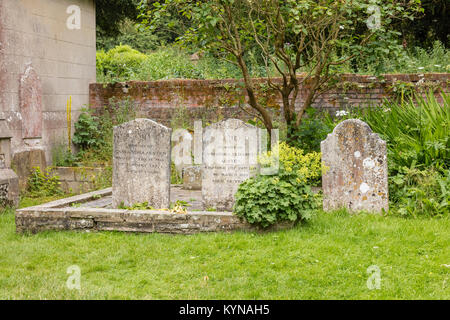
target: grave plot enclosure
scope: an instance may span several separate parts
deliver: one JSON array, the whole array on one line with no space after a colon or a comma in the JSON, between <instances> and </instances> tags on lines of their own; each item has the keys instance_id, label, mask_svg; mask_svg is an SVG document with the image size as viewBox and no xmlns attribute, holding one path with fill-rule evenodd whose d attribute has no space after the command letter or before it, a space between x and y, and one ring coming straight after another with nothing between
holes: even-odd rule
<instances>
[{"instance_id":1,"label":"grave plot enclosure","mask_svg":"<svg viewBox=\"0 0 450 320\"><path fill-rule=\"evenodd\" d=\"M148 233L192 234L202 232L210 232L244 230L251 230L255 228L242 221L230 212L220 212L192 211L185 214L173 213L169 211L151 210L126 210L112 208L112 189L110 188L60 200L38 206L21 209L16 211L16 232L21 233L30 232L35 233L50 230L62 231L66 230L81 231L114 231ZM188 193L185 198L197 197L199 192ZM178 190L173 190L175 197Z\"/></svg>"}]
</instances>

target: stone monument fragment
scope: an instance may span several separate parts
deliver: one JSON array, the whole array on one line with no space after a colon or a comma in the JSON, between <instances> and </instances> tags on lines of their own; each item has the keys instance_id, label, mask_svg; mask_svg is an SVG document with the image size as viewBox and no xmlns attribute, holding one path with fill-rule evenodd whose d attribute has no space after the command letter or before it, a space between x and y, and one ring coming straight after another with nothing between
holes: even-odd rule
<instances>
[{"instance_id":1,"label":"stone monument fragment","mask_svg":"<svg viewBox=\"0 0 450 320\"><path fill-rule=\"evenodd\" d=\"M17 175L11 168L11 141L12 135L7 125L6 120L0 118L0 207L7 206L17 206L19 201L19 180Z\"/></svg>"},{"instance_id":2,"label":"stone monument fragment","mask_svg":"<svg viewBox=\"0 0 450 320\"><path fill-rule=\"evenodd\" d=\"M30 63L28 64L24 73L20 79L20 91L19 95L20 101L20 111L22 119L22 139L38 139L42 137L42 86L41 81L35 70Z\"/></svg>"},{"instance_id":3,"label":"stone monument fragment","mask_svg":"<svg viewBox=\"0 0 450 320\"><path fill-rule=\"evenodd\" d=\"M183 189L190 190L201 190L202 182L202 173L201 166L191 166L189 167L185 167L183 170Z\"/></svg>"}]
</instances>

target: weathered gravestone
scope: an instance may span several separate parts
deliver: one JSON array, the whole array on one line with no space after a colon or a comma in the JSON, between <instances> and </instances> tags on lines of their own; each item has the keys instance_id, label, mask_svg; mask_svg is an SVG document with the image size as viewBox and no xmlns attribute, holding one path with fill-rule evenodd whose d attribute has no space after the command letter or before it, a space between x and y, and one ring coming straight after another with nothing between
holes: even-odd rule
<instances>
[{"instance_id":1,"label":"weathered gravestone","mask_svg":"<svg viewBox=\"0 0 450 320\"><path fill-rule=\"evenodd\" d=\"M259 148L258 128L236 119L228 119L228 120L216 123L208 127L203 130L203 162L202 185L202 192L203 204L205 208L213 208L220 210L231 211L233 207L235 200L234 196L240 184L251 176L255 170L257 165L257 156Z\"/></svg>"},{"instance_id":2,"label":"weathered gravestone","mask_svg":"<svg viewBox=\"0 0 450 320\"><path fill-rule=\"evenodd\" d=\"M11 161L11 141L12 135L7 125L6 120L0 118L0 207L7 205L17 206L19 201L19 181L18 177L14 171L10 169Z\"/></svg>"},{"instance_id":3,"label":"weathered gravestone","mask_svg":"<svg viewBox=\"0 0 450 320\"><path fill-rule=\"evenodd\" d=\"M326 139L321 142L322 160L325 172L322 178L322 184L324 196L323 205L326 211L332 210L344 207L353 212L363 210L379 213L388 209L388 185L386 143L363 121L355 119L351 119L341 122Z\"/></svg>"},{"instance_id":4,"label":"weathered gravestone","mask_svg":"<svg viewBox=\"0 0 450 320\"><path fill-rule=\"evenodd\" d=\"M191 166L183 169L183 189L190 190L201 190L202 182L202 170L200 166Z\"/></svg>"},{"instance_id":5,"label":"weathered gravestone","mask_svg":"<svg viewBox=\"0 0 450 320\"><path fill-rule=\"evenodd\" d=\"M28 64L25 71L20 80L20 109L22 120L22 139L34 139L42 137L42 85L40 79L35 70L30 64Z\"/></svg>"},{"instance_id":6,"label":"weathered gravestone","mask_svg":"<svg viewBox=\"0 0 450 320\"><path fill-rule=\"evenodd\" d=\"M192 166L192 158L191 153L193 141L192 135L185 129L176 129L172 134L172 152L171 157L178 175L182 176L184 168Z\"/></svg>"},{"instance_id":7,"label":"weathered gravestone","mask_svg":"<svg viewBox=\"0 0 450 320\"><path fill-rule=\"evenodd\" d=\"M170 180L171 142L171 129L148 119L137 119L121 125L114 128L113 174L113 207L117 207L121 205L130 206L139 203L148 202L148 205L158 208L169 208L170 202Z\"/></svg>"}]
</instances>

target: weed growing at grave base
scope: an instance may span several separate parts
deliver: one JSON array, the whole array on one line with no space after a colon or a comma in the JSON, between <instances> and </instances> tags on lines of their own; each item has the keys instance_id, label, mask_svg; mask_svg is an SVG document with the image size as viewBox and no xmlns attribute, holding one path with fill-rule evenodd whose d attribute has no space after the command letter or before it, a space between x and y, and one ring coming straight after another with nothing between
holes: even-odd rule
<instances>
[{"instance_id":1,"label":"weed growing at grave base","mask_svg":"<svg viewBox=\"0 0 450 320\"><path fill-rule=\"evenodd\" d=\"M149 206L148 202L138 203L134 204L131 206L125 206L123 202L118 206L119 209L130 210L156 210L154 207L150 206Z\"/></svg>"},{"instance_id":2,"label":"weed growing at grave base","mask_svg":"<svg viewBox=\"0 0 450 320\"><path fill-rule=\"evenodd\" d=\"M32 172L28 180L28 187L29 195L34 198L41 197L49 197L57 195L61 195L65 193L60 189L60 184L58 176L52 174L51 169L52 168L48 168L43 172L40 167L34 167Z\"/></svg>"},{"instance_id":3,"label":"weed growing at grave base","mask_svg":"<svg viewBox=\"0 0 450 320\"><path fill-rule=\"evenodd\" d=\"M181 184L183 183L183 179L182 176L177 170L174 162L171 162L171 184Z\"/></svg>"},{"instance_id":4,"label":"weed growing at grave base","mask_svg":"<svg viewBox=\"0 0 450 320\"><path fill-rule=\"evenodd\" d=\"M53 165L58 166L69 167L78 166L78 160L76 155L72 153L72 152L67 146L67 144L58 144L53 147L52 152Z\"/></svg>"},{"instance_id":5,"label":"weed growing at grave base","mask_svg":"<svg viewBox=\"0 0 450 320\"><path fill-rule=\"evenodd\" d=\"M369 215L350 216L346 212L328 213L319 212L307 223L287 231L264 233L216 233L187 236L154 234L48 232L32 235L16 235L13 211L8 209L0 218L0 299L450 299L450 253L448 249L450 219L407 219ZM66 289L67 267L77 265L81 270L81 291ZM367 288L368 266L377 265L381 271L381 289L372 291ZM210 280L205 283L206 275Z\"/></svg>"},{"instance_id":6,"label":"weed growing at grave base","mask_svg":"<svg viewBox=\"0 0 450 320\"><path fill-rule=\"evenodd\" d=\"M190 205L187 201L178 200L175 202L170 204L170 208L162 209L157 209L149 205L148 202L138 203L136 203L131 206L125 206L123 202L119 205L119 209L123 209L132 211L133 210L152 210L163 211L172 213L187 214L187 209Z\"/></svg>"},{"instance_id":7,"label":"weed growing at grave base","mask_svg":"<svg viewBox=\"0 0 450 320\"><path fill-rule=\"evenodd\" d=\"M75 132L73 142L81 149L77 155L78 162L85 166L96 166L98 165L107 166L111 165L113 148L113 127L135 119L137 115L133 105L130 99L118 100L113 98L109 100L109 105L98 115L94 115L94 110L84 109L75 125Z\"/></svg>"}]
</instances>

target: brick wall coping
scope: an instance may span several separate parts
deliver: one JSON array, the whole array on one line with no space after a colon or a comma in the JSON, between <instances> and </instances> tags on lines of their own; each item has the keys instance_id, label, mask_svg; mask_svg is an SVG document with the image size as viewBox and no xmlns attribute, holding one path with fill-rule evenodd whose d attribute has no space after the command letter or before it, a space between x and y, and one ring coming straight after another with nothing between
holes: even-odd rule
<instances>
[{"instance_id":1,"label":"brick wall coping","mask_svg":"<svg viewBox=\"0 0 450 320\"><path fill-rule=\"evenodd\" d=\"M139 87L146 86L151 88L166 87L188 87L192 86L197 87L207 87L222 86L226 84L234 84L244 81L240 79L172 79L167 80L147 81L137 81L133 80L124 82L118 82L113 84L103 83L91 83L90 86L123 87L127 85L135 87ZM450 73L419 73L417 74L384 74L379 76L369 75L347 74L342 74L339 78L343 81L347 81L361 83L382 83L383 81L390 83L395 81L416 82L423 78L427 81L440 81L442 82L450 80ZM254 78L253 80L257 83L262 83L266 81L266 78ZM276 78L272 78L273 81L278 82L282 81L282 78L278 77ZM303 77L299 74L299 80Z\"/></svg>"}]
</instances>

